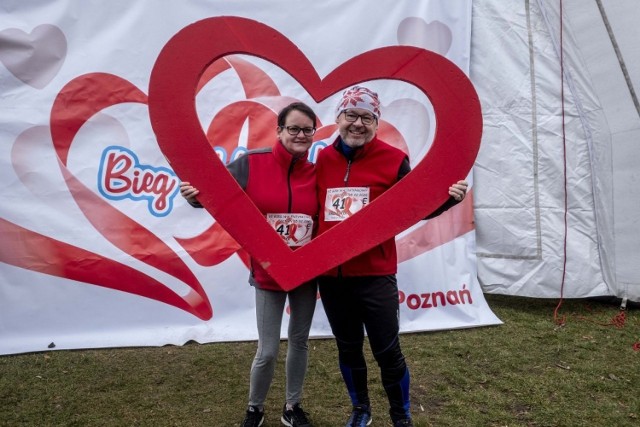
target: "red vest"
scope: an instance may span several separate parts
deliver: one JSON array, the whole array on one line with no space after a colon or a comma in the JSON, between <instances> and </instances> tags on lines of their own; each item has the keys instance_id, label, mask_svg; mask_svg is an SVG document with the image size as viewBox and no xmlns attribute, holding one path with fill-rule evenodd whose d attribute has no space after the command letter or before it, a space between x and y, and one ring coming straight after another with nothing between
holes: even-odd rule
<instances>
[{"instance_id":1,"label":"red vest","mask_svg":"<svg viewBox=\"0 0 640 427\"><path fill-rule=\"evenodd\" d=\"M252 151L230 164L228 168L260 211L265 215L269 213L297 213L309 215L316 221L318 209L316 193L316 178L314 166L306 157L295 160L279 141L270 149ZM262 289L277 290L282 290L258 263L251 259L253 283Z\"/></svg>"},{"instance_id":2,"label":"red vest","mask_svg":"<svg viewBox=\"0 0 640 427\"><path fill-rule=\"evenodd\" d=\"M356 151L354 158L350 161L338 150L339 137L333 144L320 151L316 164L316 171L318 191L318 200L320 206L318 235L340 223L337 221L325 221L325 215L324 208L327 189L343 187L368 187L371 202L398 181L398 174L403 160L408 156L400 150L376 138L371 141ZM362 276L395 274L397 270L397 256L394 237L353 258L340 266L330 270L323 274L330 276Z\"/></svg>"}]
</instances>

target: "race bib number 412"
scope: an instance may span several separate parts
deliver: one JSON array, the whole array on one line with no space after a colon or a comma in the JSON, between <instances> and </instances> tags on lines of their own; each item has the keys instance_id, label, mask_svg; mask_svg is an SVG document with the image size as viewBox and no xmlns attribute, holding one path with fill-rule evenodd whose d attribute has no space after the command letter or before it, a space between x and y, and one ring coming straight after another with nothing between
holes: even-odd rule
<instances>
[{"instance_id":1,"label":"race bib number 412","mask_svg":"<svg viewBox=\"0 0 640 427\"><path fill-rule=\"evenodd\" d=\"M331 188L327 190L324 209L325 221L342 221L348 218L360 210L369 203L370 197L369 187L343 187L341 188Z\"/></svg>"},{"instance_id":2,"label":"race bib number 412","mask_svg":"<svg viewBox=\"0 0 640 427\"><path fill-rule=\"evenodd\" d=\"M267 215L267 220L274 229L284 240L289 246L301 246L309 242L311 239L313 228L313 220L311 216L304 214L275 214L271 213Z\"/></svg>"}]
</instances>

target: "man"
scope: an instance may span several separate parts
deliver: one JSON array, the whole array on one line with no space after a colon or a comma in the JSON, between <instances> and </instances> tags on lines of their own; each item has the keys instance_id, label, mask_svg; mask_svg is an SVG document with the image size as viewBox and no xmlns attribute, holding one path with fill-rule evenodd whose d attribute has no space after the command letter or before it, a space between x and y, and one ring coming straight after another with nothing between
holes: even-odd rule
<instances>
[{"instance_id":1,"label":"man","mask_svg":"<svg viewBox=\"0 0 640 427\"><path fill-rule=\"evenodd\" d=\"M340 369L352 402L353 411L345 426L363 427L371 424L371 411L367 385L367 370L363 349L365 327L373 354L380 368L382 382L390 404L390 416L395 427L412 426L409 396L409 373L399 344L399 303L396 277L397 261L395 242L392 238L335 268L323 274L319 279L321 298L338 347ZM356 86L344 92L336 111L339 136L334 143L319 153L316 168L320 209L318 234L324 232L356 212L391 187L410 171L409 161L405 153L378 139L376 133L380 116L380 102L376 93L364 87ZM449 188L450 199L428 218L435 216L461 201L466 195L467 181L458 181Z\"/></svg>"}]
</instances>

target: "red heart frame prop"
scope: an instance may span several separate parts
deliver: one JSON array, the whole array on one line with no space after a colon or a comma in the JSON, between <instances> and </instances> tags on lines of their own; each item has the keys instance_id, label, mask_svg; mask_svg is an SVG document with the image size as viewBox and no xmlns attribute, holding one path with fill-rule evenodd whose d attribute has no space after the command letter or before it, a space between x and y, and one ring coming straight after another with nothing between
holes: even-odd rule
<instances>
[{"instance_id":1,"label":"red heart frame prop","mask_svg":"<svg viewBox=\"0 0 640 427\"><path fill-rule=\"evenodd\" d=\"M405 230L436 209L449 197L447 190L451 184L465 177L471 169L479 149L482 130L482 118L479 100L471 82L457 66L442 56L416 47L398 46L375 49L352 58L321 79L304 54L281 33L256 21L235 17L215 17L196 22L179 31L165 46L158 57L151 74L148 100L151 123L162 151L179 177L201 190L198 199L207 210L268 272L284 290L289 290ZM317 103L356 83L380 79L395 79L414 85L431 99L437 119L435 139L428 153L411 173L364 209L293 252L270 227L260 212L236 182L211 148L196 114L195 94L200 77L212 62L227 55L239 53L260 57L275 64L295 78Z\"/></svg>"}]
</instances>

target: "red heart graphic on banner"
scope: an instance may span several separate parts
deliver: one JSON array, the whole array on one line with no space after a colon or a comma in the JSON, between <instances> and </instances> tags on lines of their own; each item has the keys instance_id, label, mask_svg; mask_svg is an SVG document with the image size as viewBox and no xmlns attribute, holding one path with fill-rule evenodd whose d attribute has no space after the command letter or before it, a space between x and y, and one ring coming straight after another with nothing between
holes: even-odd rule
<instances>
[{"instance_id":1,"label":"red heart graphic on banner","mask_svg":"<svg viewBox=\"0 0 640 427\"><path fill-rule=\"evenodd\" d=\"M184 28L165 45L155 64L151 75L148 102L151 122L160 147L177 175L200 190L199 200L211 215L262 265L284 290L289 290L410 227L440 206L448 197L447 187L467 175L474 163L480 144L482 125L480 103L471 82L457 66L442 56L419 48L404 46L381 48L366 52L349 60L321 79L305 55L287 38L270 27L252 20L235 17L217 17L199 21ZM209 64L219 58L236 53L252 55L274 63L298 81L317 103L349 86L366 81L382 79L400 80L413 85L429 97L435 110L437 125L434 141L428 153L410 174L364 209L293 252L271 228L263 216L229 173L211 148L196 113L195 94L200 77Z\"/></svg>"},{"instance_id":2,"label":"red heart graphic on banner","mask_svg":"<svg viewBox=\"0 0 640 427\"><path fill-rule=\"evenodd\" d=\"M8 224L4 227L23 237L22 253L38 253L50 262L55 259L55 267L64 266L64 268L41 268L37 270L63 277L123 291L157 300L182 309L204 320L212 318L212 307L205 291L195 275L178 255L162 240L141 224L116 209L86 186L67 167L69 152L77 133L90 118L105 108L125 102L146 103L147 97L129 82L117 76L101 73L92 73L78 77L70 82L61 90L53 104L51 114L51 135L58 158L58 163L70 193L86 217L103 237L125 253L144 263L170 275L187 285L189 289L181 294L164 285L155 279L132 267L89 252ZM94 268L88 270L82 262L86 259L100 259ZM21 266L34 269L23 262Z\"/></svg>"}]
</instances>

